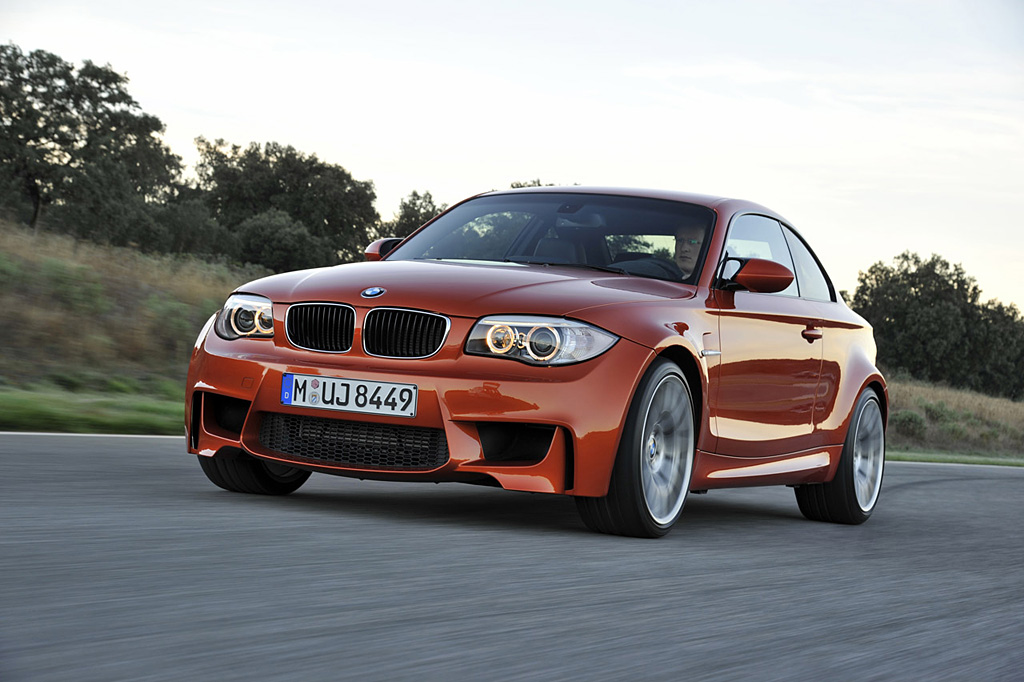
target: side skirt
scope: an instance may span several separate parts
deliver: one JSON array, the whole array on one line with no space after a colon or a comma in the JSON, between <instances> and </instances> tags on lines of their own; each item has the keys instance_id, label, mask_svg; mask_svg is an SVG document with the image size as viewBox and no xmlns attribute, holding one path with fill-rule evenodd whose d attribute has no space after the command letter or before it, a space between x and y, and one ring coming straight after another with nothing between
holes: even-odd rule
<instances>
[{"instance_id":1,"label":"side skirt","mask_svg":"<svg viewBox=\"0 0 1024 682\"><path fill-rule=\"evenodd\" d=\"M690 490L771 485L796 485L829 482L834 475L842 450L842 444L777 456L745 458L725 456L699 451Z\"/></svg>"}]
</instances>

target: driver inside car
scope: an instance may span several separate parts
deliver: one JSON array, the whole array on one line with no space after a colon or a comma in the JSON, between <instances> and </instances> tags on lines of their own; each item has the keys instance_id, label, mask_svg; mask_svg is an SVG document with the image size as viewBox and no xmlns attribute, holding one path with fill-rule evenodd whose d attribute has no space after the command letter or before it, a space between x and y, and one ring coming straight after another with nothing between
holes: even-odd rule
<instances>
[{"instance_id":1,"label":"driver inside car","mask_svg":"<svg viewBox=\"0 0 1024 682\"><path fill-rule=\"evenodd\" d=\"M684 224L677 229L675 235L675 244L674 261L682 272L685 279L691 276L696 266L704 237L704 229L700 226Z\"/></svg>"}]
</instances>

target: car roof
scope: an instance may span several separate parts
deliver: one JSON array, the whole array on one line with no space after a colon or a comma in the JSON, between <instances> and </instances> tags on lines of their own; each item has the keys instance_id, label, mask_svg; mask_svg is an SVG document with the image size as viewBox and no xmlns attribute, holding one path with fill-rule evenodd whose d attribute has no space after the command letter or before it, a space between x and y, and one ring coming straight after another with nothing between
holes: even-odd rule
<instances>
[{"instance_id":1,"label":"car roof","mask_svg":"<svg viewBox=\"0 0 1024 682\"><path fill-rule=\"evenodd\" d=\"M705 206L714 210L721 215L750 212L773 217L787 224L791 224L780 215L765 206L746 200L672 190L616 187L588 186L556 186L528 187L505 190L499 190L483 193L476 196L491 196L526 193L559 193L592 194L626 196L676 201Z\"/></svg>"}]
</instances>

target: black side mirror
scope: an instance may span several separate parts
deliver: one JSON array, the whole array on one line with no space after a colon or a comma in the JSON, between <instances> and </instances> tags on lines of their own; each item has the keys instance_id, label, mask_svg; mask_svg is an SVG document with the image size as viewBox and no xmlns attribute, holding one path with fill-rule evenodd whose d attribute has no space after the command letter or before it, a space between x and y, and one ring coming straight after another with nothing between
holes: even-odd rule
<instances>
[{"instance_id":1,"label":"black side mirror","mask_svg":"<svg viewBox=\"0 0 1024 682\"><path fill-rule=\"evenodd\" d=\"M735 277L747 262L748 259L742 258L727 256L721 263L715 283L715 288L727 291L743 290L743 286L735 281Z\"/></svg>"}]
</instances>

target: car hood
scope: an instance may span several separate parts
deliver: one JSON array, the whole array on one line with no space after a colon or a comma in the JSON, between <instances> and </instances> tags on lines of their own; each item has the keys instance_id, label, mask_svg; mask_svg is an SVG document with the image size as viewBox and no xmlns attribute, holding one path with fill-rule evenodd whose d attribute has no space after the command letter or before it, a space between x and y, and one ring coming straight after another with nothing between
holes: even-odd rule
<instances>
[{"instance_id":1,"label":"car hood","mask_svg":"<svg viewBox=\"0 0 1024 682\"><path fill-rule=\"evenodd\" d=\"M475 318L490 314L532 313L536 314L569 315L597 306L643 301L692 298L696 289L689 285L573 267L444 261L380 261L348 264L333 267L280 274L251 282L237 291L266 296L276 303L291 303L303 301L331 301L348 303L355 306L415 308L460 317ZM361 297L361 292L373 287L383 288L386 292L374 298Z\"/></svg>"}]
</instances>

